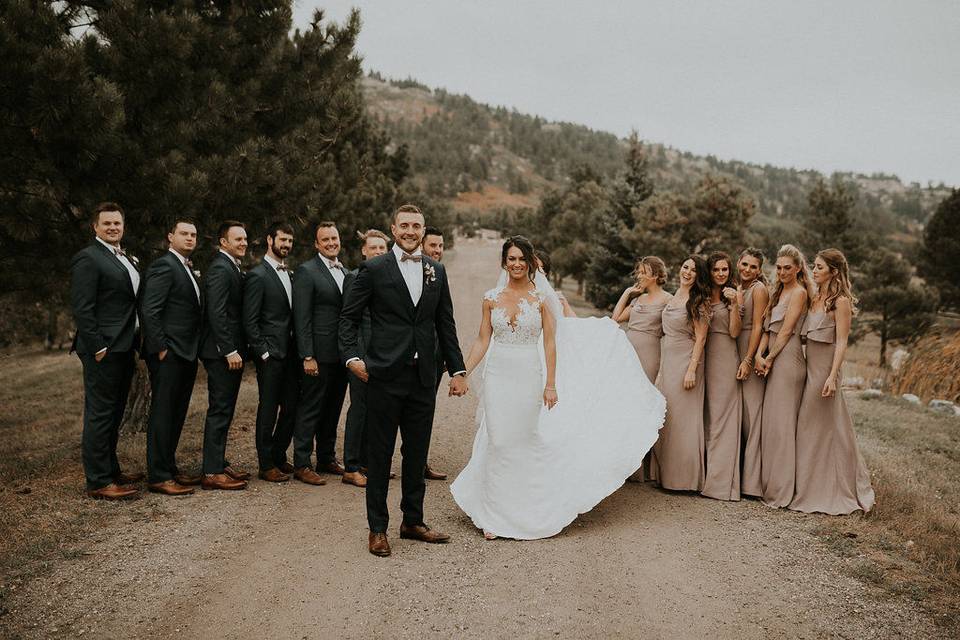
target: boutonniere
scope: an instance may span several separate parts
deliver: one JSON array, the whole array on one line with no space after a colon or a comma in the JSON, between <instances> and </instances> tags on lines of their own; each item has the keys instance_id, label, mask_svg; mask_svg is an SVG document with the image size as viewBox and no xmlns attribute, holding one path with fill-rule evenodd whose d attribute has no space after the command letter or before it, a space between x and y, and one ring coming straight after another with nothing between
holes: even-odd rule
<instances>
[{"instance_id":1,"label":"boutonniere","mask_svg":"<svg viewBox=\"0 0 960 640\"><path fill-rule=\"evenodd\" d=\"M139 267L139 263L140 263L139 259L135 256L130 254L128 254L128 258L135 267Z\"/></svg>"},{"instance_id":2,"label":"boutonniere","mask_svg":"<svg viewBox=\"0 0 960 640\"><path fill-rule=\"evenodd\" d=\"M433 265L428 263L424 263L423 272L424 270L424 279L427 284L433 283L436 279L436 271Z\"/></svg>"},{"instance_id":3,"label":"boutonniere","mask_svg":"<svg viewBox=\"0 0 960 640\"><path fill-rule=\"evenodd\" d=\"M201 277L201 272L198 270L193 270L192 273L194 274L195 278L199 280Z\"/></svg>"}]
</instances>

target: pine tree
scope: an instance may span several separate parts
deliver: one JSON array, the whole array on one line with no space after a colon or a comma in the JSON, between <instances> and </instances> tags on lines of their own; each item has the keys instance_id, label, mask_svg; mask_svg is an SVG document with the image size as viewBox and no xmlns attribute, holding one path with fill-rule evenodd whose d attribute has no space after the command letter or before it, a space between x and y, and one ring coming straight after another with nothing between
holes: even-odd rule
<instances>
[{"instance_id":1,"label":"pine tree","mask_svg":"<svg viewBox=\"0 0 960 640\"><path fill-rule=\"evenodd\" d=\"M852 231L853 223L853 211L856 201L852 187L844 183L840 178L835 176L830 185L820 176L807 196L807 204L804 220L806 227L805 247L809 254L830 247L837 248L844 252L851 263L856 264L860 262L863 245Z\"/></svg>"},{"instance_id":2,"label":"pine tree","mask_svg":"<svg viewBox=\"0 0 960 640\"><path fill-rule=\"evenodd\" d=\"M920 272L928 282L939 290L943 307L955 309L960 308L960 190L954 189L949 196L941 202L928 222L924 231L924 240L921 252Z\"/></svg>"}]
</instances>

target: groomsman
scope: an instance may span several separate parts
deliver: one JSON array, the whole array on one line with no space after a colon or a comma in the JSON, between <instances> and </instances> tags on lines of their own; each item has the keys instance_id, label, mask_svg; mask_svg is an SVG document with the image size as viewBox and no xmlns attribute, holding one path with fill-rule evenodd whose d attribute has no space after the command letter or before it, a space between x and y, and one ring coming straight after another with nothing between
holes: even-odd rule
<instances>
[{"instance_id":1,"label":"groomsman","mask_svg":"<svg viewBox=\"0 0 960 640\"><path fill-rule=\"evenodd\" d=\"M229 220L222 223L217 231L219 248L206 272L204 279L204 318L200 347L200 357L207 372L208 406L204 428L202 489L236 490L245 488L250 474L228 466L225 461L228 432L233 418L242 378L246 350L242 325L242 294L243 278L240 263L247 250L247 235L243 223Z\"/></svg>"},{"instance_id":2,"label":"groomsman","mask_svg":"<svg viewBox=\"0 0 960 640\"><path fill-rule=\"evenodd\" d=\"M292 438L299 388L298 362L292 334L293 324L292 316L293 302L290 270L286 261L293 247L293 227L284 222L275 222L267 231L266 240L267 250L260 264L249 270L244 281L243 300L243 324L249 346L250 354L256 365L259 396L256 423L256 443L260 478L272 482L287 482L294 469L287 461L286 452Z\"/></svg>"},{"instance_id":3,"label":"groomsman","mask_svg":"<svg viewBox=\"0 0 960 640\"><path fill-rule=\"evenodd\" d=\"M308 484L323 484L322 478L310 468L310 457L316 441L316 470L343 476L344 468L335 456L336 432L348 382L347 372L339 358L338 329L346 273L338 258L341 246L338 230L334 222L321 222L316 225L315 238L316 256L299 267L295 274L293 288L295 335L303 373L294 434L294 477Z\"/></svg>"},{"instance_id":4,"label":"groomsman","mask_svg":"<svg viewBox=\"0 0 960 640\"><path fill-rule=\"evenodd\" d=\"M348 371L350 402L344 430L344 460L345 472L342 478L343 483L363 487L367 485L367 442L365 431L367 409L366 404L366 383L353 373ZM358 233L362 241L361 252L364 260L368 260L388 252L388 237L381 231L372 228L365 233ZM364 310L359 324L358 347L359 357L363 358L371 336L371 321L369 310ZM349 294L349 288L358 271L354 270L349 273L345 283L345 289Z\"/></svg>"},{"instance_id":5,"label":"groomsman","mask_svg":"<svg viewBox=\"0 0 960 640\"><path fill-rule=\"evenodd\" d=\"M122 473L116 454L119 431L135 366L133 353L139 348L139 335L136 309L140 278L136 260L124 252L120 245L124 232L124 213L117 203L105 202L95 208L92 221L95 240L74 256L72 261L71 301L76 324L76 332L72 349L80 357L83 368L84 408L82 439L82 454L87 494L94 498L115 500L136 496L137 489L125 485L143 480L143 474Z\"/></svg>"},{"instance_id":6,"label":"groomsman","mask_svg":"<svg viewBox=\"0 0 960 640\"><path fill-rule=\"evenodd\" d=\"M141 308L145 344L144 351L150 377L152 393L147 435L148 490L168 495L184 495L193 493L192 485L200 484L201 477L179 473L176 461L176 452L189 405L196 375L202 317L202 292L190 257L196 248L197 228L191 221L180 219L175 222L167 236L170 249L152 262L146 273Z\"/></svg>"},{"instance_id":7,"label":"groomsman","mask_svg":"<svg viewBox=\"0 0 960 640\"><path fill-rule=\"evenodd\" d=\"M440 263L444 252L444 244L443 233L439 228L432 226L425 226L424 235L421 245L423 253ZM442 377L446 369L445 363L441 355L438 342L436 350L438 355L437 364L437 371L436 390L439 391ZM432 469L429 462L425 466L425 470L424 474L426 479L435 480L446 480L448 474Z\"/></svg>"}]
</instances>

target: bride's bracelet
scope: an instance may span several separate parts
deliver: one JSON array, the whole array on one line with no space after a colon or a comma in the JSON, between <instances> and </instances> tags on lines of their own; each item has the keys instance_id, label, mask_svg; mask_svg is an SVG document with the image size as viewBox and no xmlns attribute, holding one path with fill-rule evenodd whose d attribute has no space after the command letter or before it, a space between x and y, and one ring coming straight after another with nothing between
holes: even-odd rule
<instances>
[{"instance_id":1,"label":"bride's bracelet","mask_svg":"<svg viewBox=\"0 0 960 640\"><path fill-rule=\"evenodd\" d=\"M549 390L556 391L556 388L554 387L545 387L545 390Z\"/></svg>"}]
</instances>

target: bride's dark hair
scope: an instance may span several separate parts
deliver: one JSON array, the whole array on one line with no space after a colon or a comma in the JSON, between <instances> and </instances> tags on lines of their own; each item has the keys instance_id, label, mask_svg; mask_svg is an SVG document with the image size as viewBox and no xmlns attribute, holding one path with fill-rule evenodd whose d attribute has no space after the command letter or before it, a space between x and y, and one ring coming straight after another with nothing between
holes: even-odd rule
<instances>
[{"instance_id":1,"label":"bride's dark hair","mask_svg":"<svg viewBox=\"0 0 960 640\"><path fill-rule=\"evenodd\" d=\"M507 263L508 250L513 247L520 249L524 260L528 268L528 276L531 282L535 279L537 268L535 249L532 243L525 237L521 235L515 235L507 238L503 245L501 255L501 267L505 268Z\"/></svg>"}]
</instances>

